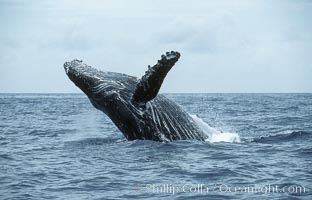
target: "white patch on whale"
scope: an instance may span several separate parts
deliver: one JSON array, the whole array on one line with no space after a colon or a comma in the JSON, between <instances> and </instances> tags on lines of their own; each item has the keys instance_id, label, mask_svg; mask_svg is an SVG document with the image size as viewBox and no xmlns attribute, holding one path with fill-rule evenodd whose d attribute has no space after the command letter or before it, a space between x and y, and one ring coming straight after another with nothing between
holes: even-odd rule
<instances>
[{"instance_id":1,"label":"white patch on whale","mask_svg":"<svg viewBox=\"0 0 312 200\"><path fill-rule=\"evenodd\" d=\"M229 143L236 142L240 142L240 138L238 134L236 133L226 132L222 132L210 126L200 118L198 116L189 114L190 115L196 123L200 129L202 129L205 134L209 136L208 137L205 141L212 142L212 143L217 142L231 142Z\"/></svg>"}]
</instances>

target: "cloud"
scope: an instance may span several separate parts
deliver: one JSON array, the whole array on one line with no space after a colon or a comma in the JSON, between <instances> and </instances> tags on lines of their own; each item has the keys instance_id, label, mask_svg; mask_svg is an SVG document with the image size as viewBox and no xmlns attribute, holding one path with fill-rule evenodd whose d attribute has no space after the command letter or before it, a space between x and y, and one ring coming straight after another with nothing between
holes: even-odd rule
<instances>
[{"instance_id":1,"label":"cloud","mask_svg":"<svg viewBox=\"0 0 312 200\"><path fill-rule=\"evenodd\" d=\"M62 69L63 62L79 57L89 64L104 70L121 72L139 76L143 75L147 65L155 63L161 54L169 50L179 50L182 54L181 59L169 74L162 88L162 92L311 92L312 88L310 79L312 66L312 61L309 54L312 49L312 31L310 26L311 10L312 6L309 1L228 1L224 0L216 1L157 1L149 2L141 0L127 1L120 0L112 1L54 1L50 2L34 1L0 1L0 7L2 30L0 34L0 48L2 56L0 58L0 92L79 92L67 78Z\"/></svg>"}]
</instances>

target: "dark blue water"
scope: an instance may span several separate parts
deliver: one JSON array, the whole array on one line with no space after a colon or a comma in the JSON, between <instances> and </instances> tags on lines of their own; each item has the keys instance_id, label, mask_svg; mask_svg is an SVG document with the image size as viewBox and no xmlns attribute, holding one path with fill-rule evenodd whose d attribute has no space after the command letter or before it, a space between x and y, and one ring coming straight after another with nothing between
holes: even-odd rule
<instances>
[{"instance_id":1,"label":"dark blue water","mask_svg":"<svg viewBox=\"0 0 312 200\"><path fill-rule=\"evenodd\" d=\"M121 133L104 114L92 107L87 98L81 94L1 94L0 102L0 199L147 199L171 198L182 199L290 199L312 199L312 94L167 94L166 96L177 102L191 114L196 114L210 125L224 132L238 133L241 142L218 142L182 141L167 143L148 141L126 141Z\"/></svg>"}]
</instances>

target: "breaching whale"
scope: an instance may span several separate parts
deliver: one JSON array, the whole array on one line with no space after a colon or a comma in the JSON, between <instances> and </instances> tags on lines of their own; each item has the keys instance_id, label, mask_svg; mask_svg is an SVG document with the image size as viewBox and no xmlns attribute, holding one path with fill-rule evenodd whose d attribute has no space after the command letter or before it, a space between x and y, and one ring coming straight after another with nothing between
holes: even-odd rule
<instances>
[{"instance_id":1,"label":"breaching whale","mask_svg":"<svg viewBox=\"0 0 312 200\"><path fill-rule=\"evenodd\" d=\"M180 53L172 51L161 56L161 59L152 67L148 66L148 69L141 79L121 73L109 72L103 72L85 64L80 60L76 59L70 62L65 62L64 68L70 80L86 94L94 107L104 112L120 130L128 140L136 140L134 139L161 141L190 140L192 139L204 141L208 137L196 123L191 116L173 101L158 93L164 79L169 71L180 58Z\"/></svg>"}]
</instances>

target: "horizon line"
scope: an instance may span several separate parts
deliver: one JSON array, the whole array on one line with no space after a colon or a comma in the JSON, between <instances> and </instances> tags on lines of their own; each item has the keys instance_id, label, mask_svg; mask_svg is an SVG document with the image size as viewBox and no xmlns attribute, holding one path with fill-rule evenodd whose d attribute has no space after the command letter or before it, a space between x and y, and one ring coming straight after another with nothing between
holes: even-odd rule
<instances>
[{"instance_id":1,"label":"horizon line","mask_svg":"<svg viewBox=\"0 0 312 200\"><path fill-rule=\"evenodd\" d=\"M158 93L161 94L312 94L312 92L164 92L162 93ZM3 94L77 94L75 95L81 94L85 94L82 92L0 92L1 96Z\"/></svg>"}]
</instances>

